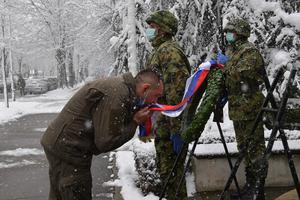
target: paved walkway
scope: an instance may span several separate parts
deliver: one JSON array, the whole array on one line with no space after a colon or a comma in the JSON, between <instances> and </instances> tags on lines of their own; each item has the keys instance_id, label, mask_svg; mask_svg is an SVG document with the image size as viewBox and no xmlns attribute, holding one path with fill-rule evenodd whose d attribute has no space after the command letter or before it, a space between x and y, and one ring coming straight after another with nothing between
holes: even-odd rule
<instances>
[{"instance_id":1,"label":"paved walkway","mask_svg":"<svg viewBox=\"0 0 300 200\"><path fill-rule=\"evenodd\" d=\"M274 200L296 200L300 198L298 198L298 194L296 190L297 189L292 189L294 190L289 191L277 198Z\"/></svg>"},{"instance_id":2,"label":"paved walkway","mask_svg":"<svg viewBox=\"0 0 300 200\"><path fill-rule=\"evenodd\" d=\"M299 200L297 196L297 194L295 190L289 191L291 190L289 186L288 188L268 188L265 190L266 194L266 199L264 200ZM217 192L203 192L195 194L195 196L194 197L190 197L187 199L192 200L219 200L220 195L221 191ZM119 193L117 192L114 200L123 200ZM225 198L225 200L230 200L229 193Z\"/></svg>"},{"instance_id":3,"label":"paved walkway","mask_svg":"<svg viewBox=\"0 0 300 200\"><path fill-rule=\"evenodd\" d=\"M35 114L22 117L15 121L9 122L4 124L0 124L0 200L46 200L49 192L48 168L48 164L44 154L41 152L37 155L29 155L19 156L3 155L3 151L11 150L15 150L19 148L37 149L41 151L40 139L48 124L57 114ZM103 182L109 181L112 177L112 163L110 163L108 154L103 154L94 158L92 167L93 181L93 200L109 200L113 199L115 189L110 187L102 187Z\"/></svg>"},{"instance_id":4,"label":"paved walkway","mask_svg":"<svg viewBox=\"0 0 300 200\"><path fill-rule=\"evenodd\" d=\"M287 188L281 187L279 188L266 188L265 191L265 199L268 200L275 200L273 199L280 200L296 200L299 198L287 199L283 198L277 199L276 198L285 193L291 190L293 188L289 187L285 187ZM205 192L197 193L195 197L190 199L193 200L218 200L220 196L221 191L217 192ZM229 200L229 192L226 196L225 200Z\"/></svg>"}]
</instances>

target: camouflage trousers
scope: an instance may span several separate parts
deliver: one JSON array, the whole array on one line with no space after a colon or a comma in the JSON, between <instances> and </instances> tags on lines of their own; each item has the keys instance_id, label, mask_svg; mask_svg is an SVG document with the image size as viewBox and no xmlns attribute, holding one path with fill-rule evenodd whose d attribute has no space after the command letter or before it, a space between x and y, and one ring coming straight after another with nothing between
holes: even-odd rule
<instances>
[{"instance_id":1,"label":"camouflage trousers","mask_svg":"<svg viewBox=\"0 0 300 200\"><path fill-rule=\"evenodd\" d=\"M163 186L163 185L171 171L174 163L178 155L174 153L173 150L172 142L169 140L156 138L155 140L156 156L157 165L161 180L162 180L162 185L161 190ZM183 151L179 159L179 161L175 170L171 177L164 196L167 200L171 200L174 199L178 185L183 174L185 160L187 152L187 146ZM188 200L187 195L185 178L178 197L178 199L183 200Z\"/></svg>"},{"instance_id":2,"label":"camouflage trousers","mask_svg":"<svg viewBox=\"0 0 300 200\"><path fill-rule=\"evenodd\" d=\"M90 167L78 167L70 164L62 160L51 153L45 150L46 156L48 160L49 164L50 190L48 200L91 200L92 178L90 170Z\"/></svg>"},{"instance_id":3,"label":"camouflage trousers","mask_svg":"<svg viewBox=\"0 0 300 200\"><path fill-rule=\"evenodd\" d=\"M239 151L247 145L247 141L249 145L246 151L246 154L244 158L245 169L246 179L247 184L254 185L257 181L261 181L262 185L264 185L265 179L267 175L268 167L268 162L262 158L266 148L265 147L264 133L263 126L260 122L254 133L251 136L251 130L254 124L254 120L242 120L240 121L233 121L236 137L238 149Z\"/></svg>"}]
</instances>

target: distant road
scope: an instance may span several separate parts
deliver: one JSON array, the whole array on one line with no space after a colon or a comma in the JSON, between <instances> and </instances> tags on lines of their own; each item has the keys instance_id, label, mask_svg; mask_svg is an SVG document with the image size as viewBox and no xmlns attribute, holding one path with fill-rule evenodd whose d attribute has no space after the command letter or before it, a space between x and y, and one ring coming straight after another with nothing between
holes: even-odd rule
<instances>
[{"instance_id":1,"label":"distant road","mask_svg":"<svg viewBox=\"0 0 300 200\"><path fill-rule=\"evenodd\" d=\"M19 90L16 90L15 93L15 98L19 98L20 97L20 93ZM0 93L0 102L2 102L4 98L4 94L1 92ZM11 99L11 92L8 93L8 98ZM39 95L30 95L30 97L37 96ZM26 98L26 96L29 97L29 95L25 95Z\"/></svg>"}]
</instances>

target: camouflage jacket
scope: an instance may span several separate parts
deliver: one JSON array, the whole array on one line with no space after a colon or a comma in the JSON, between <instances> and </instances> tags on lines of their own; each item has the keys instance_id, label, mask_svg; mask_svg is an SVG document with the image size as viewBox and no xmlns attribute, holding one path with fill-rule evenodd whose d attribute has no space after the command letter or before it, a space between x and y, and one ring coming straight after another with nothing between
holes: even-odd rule
<instances>
[{"instance_id":1,"label":"camouflage jacket","mask_svg":"<svg viewBox=\"0 0 300 200\"><path fill-rule=\"evenodd\" d=\"M264 97L261 91L261 86L266 78L264 74L264 62L262 57L260 53L253 44L245 40L246 41L237 41L233 46L229 47L226 54L230 57L229 61L225 64L225 83L228 94L229 110L229 118L232 120L254 120L262 104Z\"/></svg>"},{"instance_id":2,"label":"camouflage jacket","mask_svg":"<svg viewBox=\"0 0 300 200\"><path fill-rule=\"evenodd\" d=\"M68 102L57 117L48 127L41 140L43 147L57 156L66 161L76 165L90 165L91 159L93 154L95 155L113 150L119 147L132 138L138 125L133 121L133 117L136 97L135 92L135 80L129 72L121 77L114 77L106 79L97 80L87 84L80 89Z\"/></svg>"},{"instance_id":3,"label":"camouflage jacket","mask_svg":"<svg viewBox=\"0 0 300 200\"><path fill-rule=\"evenodd\" d=\"M146 64L146 67L154 69L160 72L163 78L164 84L164 96L157 101L162 104L175 105L181 102L184 93L186 80L190 75L190 67L189 62L183 51L176 42L169 37L165 38L161 38L152 42L154 48L154 52L150 56L150 58ZM166 117L161 115L157 121L158 128L156 132L159 137L165 138L169 138L170 133L179 133L181 128L181 117L173 118Z\"/></svg>"}]
</instances>

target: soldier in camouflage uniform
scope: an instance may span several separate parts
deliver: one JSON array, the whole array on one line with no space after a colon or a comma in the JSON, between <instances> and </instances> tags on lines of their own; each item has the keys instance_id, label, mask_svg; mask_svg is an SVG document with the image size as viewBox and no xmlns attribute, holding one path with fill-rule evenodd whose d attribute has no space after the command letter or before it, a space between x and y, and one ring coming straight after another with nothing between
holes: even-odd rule
<instances>
[{"instance_id":1,"label":"soldier in camouflage uniform","mask_svg":"<svg viewBox=\"0 0 300 200\"><path fill-rule=\"evenodd\" d=\"M267 161L261 159L265 149L264 132L262 122L260 122L253 135L250 134L256 117L262 104L264 97L261 90L261 86L266 78L263 72L264 68L264 61L262 56L256 47L247 40L250 35L250 25L244 20L238 18L229 22L224 29L226 33L226 39L228 43L228 48L226 53L229 57L229 60L225 66L225 85L228 93L229 111L229 117L233 122L238 149L240 150L245 147L247 140L249 145L244 160L245 166L246 184L242 191L243 199L252 199L254 191L254 186L257 181L261 181L263 187L267 174ZM264 200L264 190L262 186L259 190L259 199ZM236 194L232 194L232 197L236 197ZM263 175L260 178L259 174Z\"/></svg>"},{"instance_id":2,"label":"soldier in camouflage uniform","mask_svg":"<svg viewBox=\"0 0 300 200\"><path fill-rule=\"evenodd\" d=\"M185 83L190 74L190 67L189 62L183 51L173 39L173 37L177 31L178 22L174 15L168 11L163 10L152 13L145 21L149 24L149 28L146 31L147 36L154 49L149 59L146 64L146 68L152 68L159 71L162 75L165 86L165 95L159 99L159 103L171 105L175 105L182 101L181 100L185 89ZM171 137L175 136L180 139L181 125L182 117L171 118L161 115L157 121L157 125L155 143L158 170L160 174L161 180L165 180L170 173L178 152L174 151L172 148L178 145L177 141L172 141ZM177 188L177 185L183 172L184 162L186 156L187 148L185 148L182 153L179 164L172 177L167 188L166 195L167 199L173 199ZM179 195L179 199L183 200L187 198L186 188L184 183Z\"/></svg>"}]
</instances>

